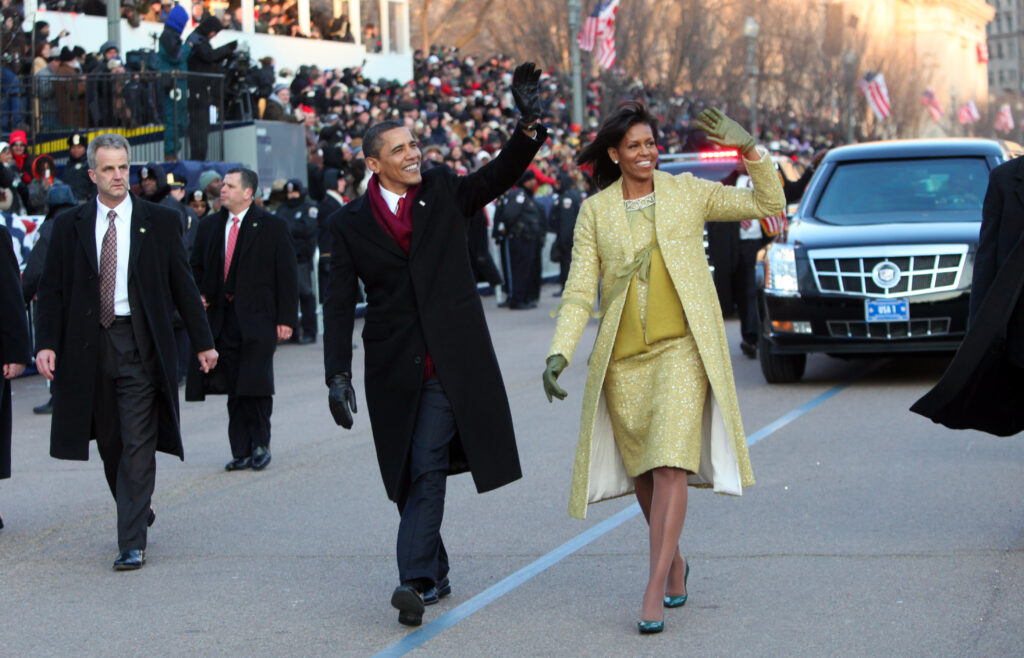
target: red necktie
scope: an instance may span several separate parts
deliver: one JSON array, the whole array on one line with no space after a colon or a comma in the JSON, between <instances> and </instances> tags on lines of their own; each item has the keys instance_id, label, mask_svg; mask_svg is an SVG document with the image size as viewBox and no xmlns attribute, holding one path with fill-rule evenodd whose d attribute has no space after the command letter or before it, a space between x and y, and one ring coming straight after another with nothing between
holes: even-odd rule
<instances>
[{"instance_id":1,"label":"red necktie","mask_svg":"<svg viewBox=\"0 0 1024 658\"><path fill-rule=\"evenodd\" d=\"M404 199L404 197L399 197L396 208L395 215L396 217L400 218L401 216Z\"/></svg>"},{"instance_id":2,"label":"red necktie","mask_svg":"<svg viewBox=\"0 0 1024 658\"><path fill-rule=\"evenodd\" d=\"M239 229L239 218L236 216L231 218L232 220L232 225L229 232L225 256L224 279L226 282L230 268L233 259L233 255L236 245Z\"/></svg>"},{"instance_id":3,"label":"red necktie","mask_svg":"<svg viewBox=\"0 0 1024 658\"><path fill-rule=\"evenodd\" d=\"M109 328L115 319L114 301L116 282L117 260L117 244L115 220L117 216L115 210L110 210L107 215L109 225L101 244L100 267L100 323L105 328Z\"/></svg>"}]
</instances>

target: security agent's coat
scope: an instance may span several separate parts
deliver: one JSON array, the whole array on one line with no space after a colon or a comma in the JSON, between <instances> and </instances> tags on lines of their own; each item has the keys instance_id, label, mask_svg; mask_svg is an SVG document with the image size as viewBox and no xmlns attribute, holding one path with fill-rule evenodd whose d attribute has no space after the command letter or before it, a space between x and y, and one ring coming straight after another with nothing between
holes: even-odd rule
<instances>
[{"instance_id":1,"label":"security agent's coat","mask_svg":"<svg viewBox=\"0 0 1024 658\"><path fill-rule=\"evenodd\" d=\"M79 159L69 158L62 175L62 179L71 189L77 201L82 202L88 199L93 198L96 194L96 185L89 179L87 157L84 155Z\"/></svg>"},{"instance_id":2,"label":"security agent's coat","mask_svg":"<svg viewBox=\"0 0 1024 658\"><path fill-rule=\"evenodd\" d=\"M95 383L99 361L99 281L95 231L97 204L96 199L56 216L38 296L36 320L36 350L50 349L56 352L57 366L51 390L55 400L51 429L51 456L61 459L88 460L93 421ZM215 347L185 255L178 216L133 195L128 288L132 327L140 355L159 391L159 429L157 450L184 458L178 422L177 356L171 317L176 309L183 319L196 353Z\"/></svg>"},{"instance_id":3,"label":"security agent's coat","mask_svg":"<svg viewBox=\"0 0 1024 658\"><path fill-rule=\"evenodd\" d=\"M911 407L912 411L954 429L975 429L1001 436L1009 436L1024 430L1024 407L1020 404L1024 393L1024 248L1024 158L1017 158L992 169L982 212L982 223L972 282L968 331L954 359L937 385Z\"/></svg>"},{"instance_id":4,"label":"security agent's coat","mask_svg":"<svg viewBox=\"0 0 1024 658\"><path fill-rule=\"evenodd\" d=\"M295 254L286 224L279 218L253 205L249 208L241 225L228 278L224 281L225 228L229 215L225 208L201 219L191 259L192 269L200 292L209 304L207 314L214 337L220 336L224 323L226 294L233 294L235 311L243 338L237 387L233 394L240 396L265 396L274 394L273 358L277 343L277 325L284 325L294 328L297 323L297 287ZM205 399L203 375L196 362L190 365L186 383L186 401L201 401Z\"/></svg>"},{"instance_id":5,"label":"security agent's coat","mask_svg":"<svg viewBox=\"0 0 1024 658\"><path fill-rule=\"evenodd\" d=\"M365 391L379 465L389 499L399 501L407 484L407 462L424 376L424 355L428 349L454 413L458 436L452 443L451 474L470 470L479 493L495 489L521 477L510 409L469 260L466 238L468 218L514 183L546 138L546 130L538 125L536 141L517 131L497 159L474 173L460 178L443 166L425 172L412 208L413 232L408 256L376 220L365 194L330 217L334 251L325 310L325 365L327 379L351 369L356 276L364 282L369 306L362 335L365 348Z\"/></svg>"},{"instance_id":6,"label":"security agent's coat","mask_svg":"<svg viewBox=\"0 0 1024 658\"><path fill-rule=\"evenodd\" d=\"M16 258L12 248L11 236L6 227L0 226L0 364L17 363L27 364L29 360L29 338L26 317L25 305L22 298L20 274ZM10 380L3 379L0 383L0 479L9 478L11 473L11 435L12 425Z\"/></svg>"}]
</instances>

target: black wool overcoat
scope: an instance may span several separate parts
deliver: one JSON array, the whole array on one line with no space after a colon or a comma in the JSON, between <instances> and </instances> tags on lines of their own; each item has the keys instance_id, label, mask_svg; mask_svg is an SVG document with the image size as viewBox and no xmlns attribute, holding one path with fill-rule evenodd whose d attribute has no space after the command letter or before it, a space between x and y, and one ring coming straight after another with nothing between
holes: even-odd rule
<instances>
[{"instance_id":1,"label":"black wool overcoat","mask_svg":"<svg viewBox=\"0 0 1024 658\"><path fill-rule=\"evenodd\" d=\"M265 396L274 394L273 359L277 344L277 325L296 327L298 310L296 257L287 225L283 220L255 206L250 206L241 224L228 278L224 281L225 229L229 216L226 208L201 219L191 257L192 269L200 292L209 304L207 312L211 329L217 343L223 330L226 295L232 292L234 306L243 340L237 386L233 394L245 396ZM189 368L186 385L186 401L201 401L205 399L203 376L197 363Z\"/></svg>"},{"instance_id":2,"label":"black wool overcoat","mask_svg":"<svg viewBox=\"0 0 1024 658\"><path fill-rule=\"evenodd\" d=\"M454 413L458 435L452 446L452 472L471 471L478 493L494 489L522 477L507 396L476 285L467 248L467 225L474 213L511 187L529 164L547 135L542 126L534 140L517 131L497 158L472 174L460 177L444 166L427 170L412 205L413 232L408 256L377 221L365 194L330 216L333 253L324 312L325 367L327 379L351 369L356 276L364 283L368 305L362 336L365 349L365 392L379 466L389 498L397 502L407 487L408 458L424 374L424 357L428 350Z\"/></svg>"},{"instance_id":3,"label":"black wool overcoat","mask_svg":"<svg viewBox=\"0 0 1024 658\"><path fill-rule=\"evenodd\" d=\"M6 227L0 225L0 365L16 363L27 364L29 360L29 337L27 324L26 307L22 296L20 272L12 246L12 238ZM0 379L0 444L0 479L9 478L11 473L11 449L12 417L10 380Z\"/></svg>"},{"instance_id":4,"label":"black wool overcoat","mask_svg":"<svg viewBox=\"0 0 1024 658\"><path fill-rule=\"evenodd\" d=\"M54 224L38 294L36 321L36 350L50 349L56 352L56 367L52 390L54 405L51 428L51 456L61 459L87 460L93 432L94 391L99 361L99 274L95 232L97 203L95 199L54 217ZM215 347L198 292L187 263L179 218L174 212L132 195L131 237L128 270L128 284L133 330L140 355L158 389L159 427L157 450L184 458L178 417L177 353L172 319L176 310L183 320L195 353Z\"/></svg>"},{"instance_id":5,"label":"black wool overcoat","mask_svg":"<svg viewBox=\"0 0 1024 658\"><path fill-rule=\"evenodd\" d=\"M973 274L968 331L955 357L937 385L912 406L911 410L953 429L975 429L1002 436L1012 435L1024 429L1024 331L1024 211L1024 157L1003 164L992 170L983 208L983 220Z\"/></svg>"}]
</instances>

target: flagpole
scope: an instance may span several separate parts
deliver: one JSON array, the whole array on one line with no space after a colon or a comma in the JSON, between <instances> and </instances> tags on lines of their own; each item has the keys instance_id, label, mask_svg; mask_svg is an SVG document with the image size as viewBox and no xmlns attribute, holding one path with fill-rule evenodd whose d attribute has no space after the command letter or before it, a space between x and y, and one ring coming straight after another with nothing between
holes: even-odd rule
<instances>
[{"instance_id":1,"label":"flagpole","mask_svg":"<svg viewBox=\"0 0 1024 658\"><path fill-rule=\"evenodd\" d=\"M572 119L575 124L583 127L583 104L581 62L580 51L576 36L580 32L581 22L581 0L568 0L568 14L570 42L572 101Z\"/></svg>"}]
</instances>

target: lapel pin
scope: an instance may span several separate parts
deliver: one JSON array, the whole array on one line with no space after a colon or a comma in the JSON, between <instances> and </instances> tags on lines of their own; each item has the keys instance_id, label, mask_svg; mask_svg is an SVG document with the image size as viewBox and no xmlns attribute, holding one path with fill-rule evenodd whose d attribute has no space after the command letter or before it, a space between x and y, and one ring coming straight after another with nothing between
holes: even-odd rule
<instances>
[{"instance_id":1,"label":"lapel pin","mask_svg":"<svg viewBox=\"0 0 1024 658\"><path fill-rule=\"evenodd\" d=\"M140 227L139 231L141 232L139 233L144 233L146 232L146 228L144 227Z\"/></svg>"},{"instance_id":2,"label":"lapel pin","mask_svg":"<svg viewBox=\"0 0 1024 658\"><path fill-rule=\"evenodd\" d=\"M256 223L255 221L252 225L253 228L256 228L258 225L257 221Z\"/></svg>"},{"instance_id":3,"label":"lapel pin","mask_svg":"<svg viewBox=\"0 0 1024 658\"><path fill-rule=\"evenodd\" d=\"M423 200L419 200L419 204L421 207L425 207L425 202Z\"/></svg>"}]
</instances>

